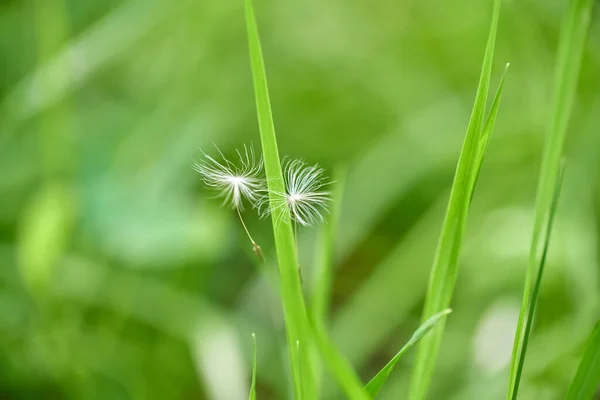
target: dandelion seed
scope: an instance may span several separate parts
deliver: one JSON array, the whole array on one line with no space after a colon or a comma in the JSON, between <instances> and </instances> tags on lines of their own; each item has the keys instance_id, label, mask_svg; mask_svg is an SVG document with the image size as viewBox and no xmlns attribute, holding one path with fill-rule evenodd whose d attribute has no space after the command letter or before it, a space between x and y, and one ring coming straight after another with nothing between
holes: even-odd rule
<instances>
[{"instance_id":1,"label":"dandelion seed","mask_svg":"<svg viewBox=\"0 0 600 400\"><path fill-rule=\"evenodd\" d=\"M203 162L195 162L193 165L194 169L201 174L206 185L212 188L216 191L218 196L224 198L224 204L240 210L244 210L243 203L243 199L245 199L255 206L259 199L264 187L264 181L260 176L263 165L262 158L257 162L253 149L244 146L243 152L236 150L239 158L239 165L237 166L225 158L218 148L217 149L224 162L220 162L203 152L205 159Z\"/></svg>"},{"instance_id":2,"label":"dandelion seed","mask_svg":"<svg viewBox=\"0 0 600 400\"><path fill-rule=\"evenodd\" d=\"M246 200L253 206L257 206L265 185L264 180L260 176L263 165L262 156L258 163L253 149L244 145L243 151L236 150L239 160L239 166L228 160L218 148L217 149L223 161L221 162L203 152L205 160L198 162L194 162L193 167L202 177L205 184L216 191L218 197L224 198L224 205L228 205L236 210L241 223L253 246L253 250L260 260L264 260L261 248L253 239L242 217L241 211L245 209L242 201Z\"/></svg>"},{"instance_id":3,"label":"dandelion seed","mask_svg":"<svg viewBox=\"0 0 600 400\"><path fill-rule=\"evenodd\" d=\"M327 207L330 201L330 192L322 189L331 183L324 176L324 170L317 165L309 166L301 160L295 160L284 163L284 169L285 193L275 193L272 209L268 204L266 196L261 199L261 205L266 206L262 214L263 216L268 214L275 210L287 207L289 211L292 221L303 226L310 226L315 223L324 221L323 213L328 211ZM284 214L279 212L277 218L282 219Z\"/></svg>"}]
</instances>

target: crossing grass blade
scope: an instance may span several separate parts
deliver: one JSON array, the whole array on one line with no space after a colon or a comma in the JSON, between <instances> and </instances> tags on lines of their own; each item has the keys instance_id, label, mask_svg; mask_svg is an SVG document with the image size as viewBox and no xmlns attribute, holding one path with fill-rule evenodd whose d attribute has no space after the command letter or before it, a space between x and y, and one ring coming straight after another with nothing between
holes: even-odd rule
<instances>
[{"instance_id":1,"label":"crossing grass blade","mask_svg":"<svg viewBox=\"0 0 600 400\"><path fill-rule=\"evenodd\" d=\"M272 219L274 236L280 276L280 290L285 318L288 348L293 378L295 398L301 400L303 395L308 399L316 399L316 387L312 373L309 336L310 332L298 269L295 243L288 208L272 206ZM265 170L271 203L277 200L274 193L281 193L285 192L280 160L269 97L266 75L257 25L251 0L245 0L245 12L250 56L256 103ZM302 347L297 347L297 342L303 343Z\"/></svg>"},{"instance_id":2,"label":"crossing grass blade","mask_svg":"<svg viewBox=\"0 0 600 400\"><path fill-rule=\"evenodd\" d=\"M527 320L527 314L533 287L533 279L538 265L539 253L543 242L542 233L549 220L549 213L551 206L553 189L559 173L565 138L572 107L574 102L581 61L594 3L594 0L570 0L566 16L562 28L556 65L552 114L546 139L537 191L534 224L528 266L526 273L522 302L514 340L507 398L512 400L517 383L517 372L524 341L523 330Z\"/></svg>"},{"instance_id":3,"label":"crossing grass blade","mask_svg":"<svg viewBox=\"0 0 600 400\"><path fill-rule=\"evenodd\" d=\"M518 392L520 380L524 364L525 356L530 335L538 296L549 246L554 219L564 176L564 171L565 165L563 160L561 166L555 187L549 215L549 219L545 235L545 239L537 275L533 287L531 299L528 310L527 317L523 339L522 350L520 354L519 362L517 367L514 391L513 390L512 400L516 400Z\"/></svg>"},{"instance_id":4,"label":"crossing grass blade","mask_svg":"<svg viewBox=\"0 0 600 400\"><path fill-rule=\"evenodd\" d=\"M257 353L256 336L253 332L252 336L253 338L253 367L251 385L250 391L249 400L256 400L256 382L257 360Z\"/></svg>"},{"instance_id":5,"label":"crossing grass blade","mask_svg":"<svg viewBox=\"0 0 600 400\"><path fill-rule=\"evenodd\" d=\"M360 379L350 364L335 347L329 338L327 333L321 322L312 319L312 329L314 340L318 348L325 365L331 374L345 394L349 400L369 400L371 398Z\"/></svg>"},{"instance_id":6,"label":"crossing grass blade","mask_svg":"<svg viewBox=\"0 0 600 400\"><path fill-rule=\"evenodd\" d=\"M600 320L595 325L591 335L584 348L584 352L576 373L565 399L566 400L588 400L592 398L600 383Z\"/></svg>"},{"instance_id":7,"label":"crossing grass blade","mask_svg":"<svg viewBox=\"0 0 600 400\"><path fill-rule=\"evenodd\" d=\"M474 189L479 168L487 142L483 136L486 101L489 89L498 23L501 5L501 0L494 0L492 20L475 101L457 167L452 187L448 206L432 268L422 317L423 321L449 307L454 289L458 268L458 258L466 223L469 207ZM410 394L410 399L425 399L431 380L435 363L444 331L445 321L442 320L434 329L432 333L420 341L413 371ZM489 124L493 125L496 115L490 115Z\"/></svg>"},{"instance_id":8,"label":"crossing grass blade","mask_svg":"<svg viewBox=\"0 0 600 400\"><path fill-rule=\"evenodd\" d=\"M375 398L396 365L408 350L422 339L438 322L452 311L451 309L447 309L433 316L416 330L408 341L400 350L380 371L367 385L366 388L369 394L374 398Z\"/></svg>"}]
</instances>

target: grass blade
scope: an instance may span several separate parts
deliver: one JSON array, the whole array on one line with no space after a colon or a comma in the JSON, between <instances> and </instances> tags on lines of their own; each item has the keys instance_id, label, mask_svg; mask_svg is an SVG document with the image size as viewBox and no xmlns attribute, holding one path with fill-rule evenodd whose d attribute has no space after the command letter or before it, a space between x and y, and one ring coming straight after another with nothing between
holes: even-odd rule
<instances>
[{"instance_id":1,"label":"grass blade","mask_svg":"<svg viewBox=\"0 0 600 400\"><path fill-rule=\"evenodd\" d=\"M510 64L507 64L495 95L491 108L484 126L476 156L475 165L476 170L473 176L472 186L474 188L478 179L481 167L490 137L494 127L497 115L505 81L505 78ZM473 195L474 191L470 194Z\"/></svg>"},{"instance_id":2,"label":"grass blade","mask_svg":"<svg viewBox=\"0 0 600 400\"><path fill-rule=\"evenodd\" d=\"M559 171L559 175L556 182L549 217L542 254L535 282L533 286L532 294L528 310L527 317L523 339L522 348L520 355L515 377L515 385L512 397L513 400L517 399L518 390L524 364L524 361L531 330L538 295L548 250L557 206L564 175L564 161Z\"/></svg>"},{"instance_id":3,"label":"grass blade","mask_svg":"<svg viewBox=\"0 0 600 400\"><path fill-rule=\"evenodd\" d=\"M325 323L329 310L330 293L333 270L334 245L342 199L342 195L345 187L346 171L345 167L338 166L335 170L333 175L335 184L332 193L332 197L330 214L327 223L323 224L318 242L319 247L316 252L314 282L313 287L310 308L312 318Z\"/></svg>"},{"instance_id":4,"label":"grass blade","mask_svg":"<svg viewBox=\"0 0 600 400\"><path fill-rule=\"evenodd\" d=\"M552 199L552 192L559 173L560 165L568 123L575 97L577 83L583 51L589 26L594 0L570 0L561 34L556 65L554 95L552 115L545 144L537 192L533 233L521 307L514 340L507 398L511 399L515 390L518 366L523 348L523 331L527 318L527 313L531 295L534 275L538 264L539 253L543 242L542 235L545 226L548 222Z\"/></svg>"},{"instance_id":5,"label":"grass blade","mask_svg":"<svg viewBox=\"0 0 600 400\"><path fill-rule=\"evenodd\" d=\"M337 229L347 171L345 166L337 166L334 171L333 175L335 184L332 190L332 197L330 214L327 223L322 225L317 242L318 247L315 252L315 269L312 281L312 285L311 298L309 312L312 319L326 326L326 322L328 318L331 296L331 284L333 277L334 255L334 243L337 233ZM315 356L314 360L313 370L315 374L316 384L317 388L322 388L323 369L319 359Z\"/></svg>"},{"instance_id":6,"label":"grass blade","mask_svg":"<svg viewBox=\"0 0 600 400\"><path fill-rule=\"evenodd\" d=\"M448 308L452 297L458 270L458 258L470 203L479 167L477 163L482 161L483 157L479 156L486 148L481 148L484 116L490 81L497 29L501 5L501 0L495 0L491 25L475 101L457 167L447 210L430 276L422 319L424 321L441 310ZM410 395L412 399L425 399L444 331L444 321L441 321L429 335L420 342L412 378Z\"/></svg>"},{"instance_id":7,"label":"grass blade","mask_svg":"<svg viewBox=\"0 0 600 400\"><path fill-rule=\"evenodd\" d=\"M595 326L590 337L585 346L583 356L565 399L568 400L587 400L592 398L596 390L600 384L600 321L598 321Z\"/></svg>"},{"instance_id":8,"label":"grass blade","mask_svg":"<svg viewBox=\"0 0 600 400\"><path fill-rule=\"evenodd\" d=\"M411 347L422 339L438 322L452 311L451 309L446 309L430 318L416 330L408 341L400 350L380 371L367 385L366 388L370 395L375 398L383 385L391 373L398 362L409 349Z\"/></svg>"},{"instance_id":9,"label":"grass blade","mask_svg":"<svg viewBox=\"0 0 600 400\"><path fill-rule=\"evenodd\" d=\"M294 385L295 398L301 400L303 393L307 399L316 399L316 389L311 368L311 362L309 340L309 328L298 270L295 243L288 209L284 207L277 207L273 204L276 194L285 192L281 166L269 97L266 75L257 25L251 0L245 0L245 9L251 65L265 170L272 206L272 215L273 229L280 276L280 289L286 324L287 340ZM295 345L298 341L305 344L300 349Z\"/></svg>"},{"instance_id":10,"label":"grass blade","mask_svg":"<svg viewBox=\"0 0 600 400\"><path fill-rule=\"evenodd\" d=\"M253 332L252 336L253 340L253 367L251 385L250 391L249 400L256 400L256 382L257 360L257 353L256 336Z\"/></svg>"},{"instance_id":11,"label":"grass blade","mask_svg":"<svg viewBox=\"0 0 600 400\"><path fill-rule=\"evenodd\" d=\"M312 321L312 329L315 342L319 350L323 360L326 366L349 400L368 400L372 398L368 393L360 379L350 364L336 348L331 342L322 324L317 321Z\"/></svg>"}]
</instances>

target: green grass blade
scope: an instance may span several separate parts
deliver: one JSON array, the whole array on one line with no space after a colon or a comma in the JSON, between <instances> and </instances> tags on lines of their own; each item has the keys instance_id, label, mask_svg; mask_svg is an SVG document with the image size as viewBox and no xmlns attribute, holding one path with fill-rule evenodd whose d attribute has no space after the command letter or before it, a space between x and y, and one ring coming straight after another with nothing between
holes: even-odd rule
<instances>
[{"instance_id":1,"label":"green grass blade","mask_svg":"<svg viewBox=\"0 0 600 400\"><path fill-rule=\"evenodd\" d=\"M345 187L346 173L346 167L339 166L334 171L333 178L335 182L332 192L332 197L330 214L327 223L323 224L318 243L319 247L316 252L314 280L310 308L312 318L322 322L326 321L329 310L330 295L333 270L334 256L334 242L336 234L343 193Z\"/></svg>"},{"instance_id":2,"label":"green grass blade","mask_svg":"<svg viewBox=\"0 0 600 400\"><path fill-rule=\"evenodd\" d=\"M331 298L331 283L333 278L334 256L334 244L337 233L337 229L343 193L345 185L347 170L345 166L337 166L334 171L333 178L335 183L332 189L332 197L330 213L327 223L322 225L317 242L317 248L315 252L315 267L313 276L311 280L312 284L310 307L309 311L312 319L321 323L325 326L328 318ZM317 388L322 388L323 368L318 357L313 357L313 370L315 374L316 384Z\"/></svg>"},{"instance_id":3,"label":"green grass blade","mask_svg":"<svg viewBox=\"0 0 600 400\"><path fill-rule=\"evenodd\" d=\"M514 341L507 398L511 400L515 388L517 371L523 344L523 331L527 318L527 311L530 300L534 275L538 264L539 253L542 243L542 233L549 217L549 211L551 207L553 189L558 175L568 123L575 97L577 83L583 51L590 22L594 0L570 0L566 17L562 29L556 64L554 95L552 115L545 144L537 192L534 225L528 266L526 274L522 302Z\"/></svg>"},{"instance_id":4,"label":"green grass blade","mask_svg":"<svg viewBox=\"0 0 600 400\"><path fill-rule=\"evenodd\" d=\"M438 322L452 311L451 309L446 309L430 318L416 330L408 341L400 350L379 372L367 385L366 388L370 395L375 398L383 385L393 370L396 365L403 356L411 347L422 339Z\"/></svg>"},{"instance_id":5,"label":"green grass blade","mask_svg":"<svg viewBox=\"0 0 600 400\"><path fill-rule=\"evenodd\" d=\"M274 206L272 214L273 229L280 276L280 289L286 324L287 339L294 384L295 399L301 400L303 393L307 399L316 399L316 389L311 368L311 362L309 340L309 328L298 270L295 243L288 208ZM270 195L271 202L276 201L276 193L284 193L284 183L270 103L266 75L257 25L251 0L245 0L245 8L251 64L255 93L257 111L265 169ZM298 341L306 344L299 349L304 353L300 356L296 345Z\"/></svg>"},{"instance_id":6,"label":"green grass blade","mask_svg":"<svg viewBox=\"0 0 600 400\"><path fill-rule=\"evenodd\" d=\"M331 342L325 329L321 323L317 321L312 321L312 326L313 336L322 358L327 368L349 400L367 400L371 398L360 379L350 364L336 348Z\"/></svg>"},{"instance_id":7,"label":"green grass blade","mask_svg":"<svg viewBox=\"0 0 600 400\"><path fill-rule=\"evenodd\" d=\"M588 400L592 398L596 390L600 384L600 321L598 321L595 326L590 337L585 346L583 355L574 378L565 399L568 400Z\"/></svg>"},{"instance_id":8,"label":"green grass blade","mask_svg":"<svg viewBox=\"0 0 600 400\"><path fill-rule=\"evenodd\" d=\"M494 127L497 115L505 81L505 78L510 64L507 64L506 66L497 90L489 113L484 126L476 156L475 165L476 169L473 177L472 186L475 187L480 171L489 140Z\"/></svg>"},{"instance_id":9,"label":"green grass blade","mask_svg":"<svg viewBox=\"0 0 600 400\"><path fill-rule=\"evenodd\" d=\"M540 286L550 241L553 224L564 175L564 163L562 163L556 183L550 210L549 220L546 231L544 245L537 274L535 281L529 306L523 339L522 349L519 360L515 377L515 385L512 397L513 400L517 399L518 390L524 364L525 356L530 335Z\"/></svg>"},{"instance_id":10,"label":"green grass blade","mask_svg":"<svg viewBox=\"0 0 600 400\"><path fill-rule=\"evenodd\" d=\"M253 367L251 385L250 391L249 400L256 400L256 383L257 361L257 353L256 336L253 332L252 336L253 340Z\"/></svg>"},{"instance_id":11,"label":"green grass blade","mask_svg":"<svg viewBox=\"0 0 600 400\"><path fill-rule=\"evenodd\" d=\"M492 20L475 101L457 167L447 210L430 276L423 314L423 321L449 306L454 288L458 269L458 258L476 176L479 166L475 164L483 159L477 155L482 151L481 147L484 116L490 81L497 29L501 5L501 0L495 0ZM426 397L443 334L445 324L442 320L430 334L420 342L413 372L410 393L412 399L422 399Z\"/></svg>"}]
</instances>

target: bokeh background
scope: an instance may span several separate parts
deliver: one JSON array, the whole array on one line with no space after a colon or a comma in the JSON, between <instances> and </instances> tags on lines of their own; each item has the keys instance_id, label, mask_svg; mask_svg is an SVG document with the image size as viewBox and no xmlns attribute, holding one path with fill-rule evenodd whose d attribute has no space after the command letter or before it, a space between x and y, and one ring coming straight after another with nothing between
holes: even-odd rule
<instances>
[{"instance_id":1,"label":"bokeh background","mask_svg":"<svg viewBox=\"0 0 600 400\"><path fill-rule=\"evenodd\" d=\"M212 197L190 166L201 148L210 153L215 142L227 156L245 143L259 142L247 48L242 1L174 0L5 0L0 3L0 399L247 399L252 355L252 331L257 334L260 399L291 399L290 381L270 222L246 211L247 222L268 259L259 267L234 213ZM382 367L418 325L429 271L478 79L491 12L491 1L451 0L424 2L417 0L255 0L281 153L347 172L338 230L329 327L334 341L366 380ZM497 124L489 146L472 207L455 296L431 392L430 399L503 399L507 384L507 368L525 273L542 145L550 114L556 46L566 0L505 0L501 16L493 84L497 83L506 62L511 63ZM577 97L566 145L568 166L522 386L522 399L561 399L575 371L582 344L599 314L600 122L600 15L597 7L585 51ZM406 396L413 353L408 355L385 386L381 399L398 399ZM315 242L321 227L300 230L300 254L309 299ZM323 376L325 398L340 398L330 377Z\"/></svg>"}]
</instances>

